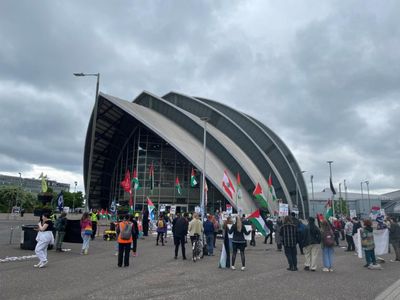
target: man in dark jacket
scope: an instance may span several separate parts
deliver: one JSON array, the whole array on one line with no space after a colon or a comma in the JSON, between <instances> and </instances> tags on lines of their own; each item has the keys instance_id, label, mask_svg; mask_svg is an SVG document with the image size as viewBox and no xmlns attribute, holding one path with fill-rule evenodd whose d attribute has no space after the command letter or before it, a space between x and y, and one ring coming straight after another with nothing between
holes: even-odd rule
<instances>
[{"instance_id":1,"label":"man in dark jacket","mask_svg":"<svg viewBox=\"0 0 400 300\"><path fill-rule=\"evenodd\" d=\"M389 231L389 240L393 247L395 252L395 256L396 256L394 261L400 261L400 225L393 219L389 219L390 224Z\"/></svg>"},{"instance_id":2,"label":"man in dark jacket","mask_svg":"<svg viewBox=\"0 0 400 300\"><path fill-rule=\"evenodd\" d=\"M270 240L270 244L274 243L272 241L273 237L274 227L273 221L269 218L266 221L266 225L269 230L269 234L265 237L264 244L266 244L268 240L269 237Z\"/></svg>"},{"instance_id":3,"label":"man in dark jacket","mask_svg":"<svg viewBox=\"0 0 400 300\"><path fill-rule=\"evenodd\" d=\"M206 241L208 250L208 254L209 256L213 256L214 234L214 226L211 220L213 216L209 215L207 216L207 220L203 223L204 233L206 237Z\"/></svg>"},{"instance_id":4,"label":"man in dark jacket","mask_svg":"<svg viewBox=\"0 0 400 300\"><path fill-rule=\"evenodd\" d=\"M179 216L173 220L173 228L172 228L174 240L175 248L175 254L174 258L177 259L179 247L180 244L181 246L182 252L182 256L183 260L186 260L185 249L185 238L187 234L188 230L188 225L187 216L186 212L184 217Z\"/></svg>"},{"instance_id":5,"label":"man in dark jacket","mask_svg":"<svg viewBox=\"0 0 400 300\"><path fill-rule=\"evenodd\" d=\"M286 216L284 220L284 224L283 225L280 229L280 234L284 248L285 254L287 258L289 264L289 268L287 268L287 270L292 271L297 271L297 254L296 245L298 241L297 238L297 227L294 225L292 220L290 216Z\"/></svg>"},{"instance_id":6,"label":"man in dark jacket","mask_svg":"<svg viewBox=\"0 0 400 300\"><path fill-rule=\"evenodd\" d=\"M321 233L319 229L315 224L315 219L309 216L308 223L305 227L303 238L303 242L305 257L305 265L304 269L307 270L316 271L317 266L316 261L320 247L321 239Z\"/></svg>"}]
</instances>

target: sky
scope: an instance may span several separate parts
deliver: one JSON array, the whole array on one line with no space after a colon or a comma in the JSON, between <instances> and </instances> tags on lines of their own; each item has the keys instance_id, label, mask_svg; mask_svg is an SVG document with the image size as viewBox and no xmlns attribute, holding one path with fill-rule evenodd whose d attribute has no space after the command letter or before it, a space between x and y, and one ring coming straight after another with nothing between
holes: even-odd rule
<instances>
[{"instance_id":1,"label":"sky","mask_svg":"<svg viewBox=\"0 0 400 300\"><path fill-rule=\"evenodd\" d=\"M400 155L400 32L400 1L203 1L199 0L119 1L56 1L52 0L32 1L1 0L0 8L0 173L37 179L42 171L51 179L71 184L72 191L76 180L78 190L83 190L83 151L86 132L95 97L96 77L74 77L73 72L100 73L100 91L130 101L145 89L161 97L170 91L217 100L258 119L280 136L299 162L310 193L310 176L314 177L314 190L319 191L329 186L329 168L327 161L332 160L333 181L336 187L345 179L350 192L360 192L360 182L368 180L371 193L383 193L400 189Z\"/></svg>"}]
</instances>

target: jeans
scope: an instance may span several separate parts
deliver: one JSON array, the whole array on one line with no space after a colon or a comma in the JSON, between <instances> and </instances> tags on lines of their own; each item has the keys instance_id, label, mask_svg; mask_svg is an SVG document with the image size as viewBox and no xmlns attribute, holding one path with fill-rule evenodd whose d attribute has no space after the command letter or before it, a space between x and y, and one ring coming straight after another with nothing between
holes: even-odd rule
<instances>
[{"instance_id":1,"label":"jeans","mask_svg":"<svg viewBox=\"0 0 400 300\"><path fill-rule=\"evenodd\" d=\"M164 244L164 233L162 232L158 232L157 234L156 245L158 245L160 237L161 237L161 242L163 246Z\"/></svg>"},{"instance_id":2,"label":"jeans","mask_svg":"<svg viewBox=\"0 0 400 300\"><path fill-rule=\"evenodd\" d=\"M185 236L179 237L174 236L175 252L175 257L179 256L178 255L179 245L181 245L182 251L182 255L183 259L186 259L185 250Z\"/></svg>"},{"instance_id":3,"label":"jeans","mask_svg":"<svg viewBox=\"0 0 400 300\"><path fill-rule=\"evenodd\" d=\"M56 243L56 248L57 250L61 250L63 241L65 234L65 232L59 231L58 231L56 235L56 240L55 245Z\"/></svg>"},{"instance_id":4,"label":"jeans","mask_svg":"<svg viewBox=\"0 0 400 300\"><path fill-rule=\"evenodd\" d=\"M355 251L355 246L353 238L353 236L347 235L346 236L346 240L348 245L347 247L347 251Z\"/></svg>"},{"instance_id":5,"label":"jeans","mask_svg":"<svg viewBox=\"0 0 400 300\"><path fill-rule=\"evenodd\" d=\"M288 262L290 268L297 268L297 250L296 246L292 247L288 247L284 246L285 255L286 255Z\"/></svg>"},{"instance_id":6,"label":"jeans","mask_svg":"<svg viewBox=\"0 0 400 300\"><path fill-rule=\"evenodd\" d=\"M206 241L208 250L208 254L211 255L213 255L214 241L214 235L213 233L211 234L206 235Z\"/></svg>"},{"instance_id":7,"label":"jeans","mask_svg":"<svg viewBox=\"0 0 400 300\"><path fill-rule=\"evenodd\" d=\"M367 264L368 265L374 264L374 265L376 264L376 260L375 256L374 249L370 250L364 250L365 252L365 256Z\"/></svg>"},{"instance_id":8,"label":"jeans","mask_svg":"<svg viewBox=\"0 0 400 300\"><path fill-rule=\"evenodd\" d=\"M131 244L129 243L118 243L118 266L121 267L123 261L125 267L129 266L129 262L130 248Z\"/></svg>"},{"instance_id":9,"label":"jeans","mask_svg":"<svg viewBox=\"0 0 400 300\"><path fill-rule=\"evenodd\" d=\"M392 246L394 249L396 258L394 259L399 260L400 260L400 241L394 241L393 243L392 241Z\"/></svg>"},{"instance_id":10,"label":"jeans","mask_svg":"<svg viewBox=\"0 0 400 300\"><path fill-rule=\"evenodd\" d=\"M89 249L89 245L91 237L90 235L85 235L85 233L83 230L81 233L82 241L83 239L82 251L87 250Z\"/></svg>"},{"instance_id":11,"label":"jeans","mask_svg":"<svg viewBox=\"0 0 400 300\"><path fill-rule=\"evenodd\" d=\"M333 266L333 257L334 251L333 247L324 247L323 250L323 264L325 268L331 269Z\"/></svg>"}]
</instances>

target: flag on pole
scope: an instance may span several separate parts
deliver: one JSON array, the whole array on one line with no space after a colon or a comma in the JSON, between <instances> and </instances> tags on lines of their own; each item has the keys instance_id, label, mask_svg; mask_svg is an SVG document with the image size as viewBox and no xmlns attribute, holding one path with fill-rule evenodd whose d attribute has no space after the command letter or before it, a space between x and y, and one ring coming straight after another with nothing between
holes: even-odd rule
<instances>
[{"instance_id":1,"label":"flag on pole","mask_svg":"<svg viewBox=\"0 0 400 300\"><path fill-rule=\"evenodd\" d=\"M151 194L153 194L154 186L154 167L153 162L152 162L149 168L149 178L151 186L150 185Z\"/></svg>"},{"instance_id":2,"label":"flag on pole","mask_svg":"<svg viewBox=\"0 0 400 300\"><path fill-rule=\"evenodd\" d=\"M176 179L175 185L177 189L177 192L180 196L182 192L182 190L180 184L179 179L177 176Z\"/></svg>"},{"instance_id":3,"label":"flag on pole","mask_svg":"<svg viewBox=\"0 0 400 300\"><path fill-rule=\"evenodd\" d=\"M195 187L197 184L197 182L195 176L195 172L193 168L192 168L190 181L191 187Z\"/></svg>"},{"instance_id":4,"label":"flag on pole","mask_svg":"<svg viewBox=\"0 0 400 300\"><path fill-rule=\"evenodd\" d=\"M126 170L125 176L124 180L120 183L124 190L124 191L129 193L131 190L130 173L130 171L128 170Z\"/></svg>"},{"instance_id":5,"label":"flag on pole","mask_svg":"<svg viewBox=\"0 0 400 300\"><path fill-rule=\"evenodd\" d=\"M63 210L64 205L63 192L60 192L57 197L57 205L60 212Z\"/></svg>"},{"instance_id":6,"label":"flag on pole","mask_svg":"<svg viewBox=\"0 0 400 300\"><path fill-rule=\"evenodd\" d=\"M272 183L272 177L270 173L268 180L268 183L269 191L271 195L273 201L275 202L277 199L276 195L275 190Z\"/></svg>"},{"instance_id":7,"label":"flag on pole","mask_svg":"<svg viewBox=\"0 0 400 300\"><path fill-rule=\"evenodd\" d=\"M336 195L336 192L332 183L332 179L330 176L330 188L333 195Z\"/></svg>"},{"instance_id":8,"label":"flag on pole","mask_svg":"<svg viewBox=\"0 0 400 300\"><path fill-rule=\"evenodd\" d=\"M237 174L237 199L240 200L242 199L241 181L239 171Z\"/></svg>"},{"instance_id":9,"label":"flag on pole","mask_svg":"<svg viewBox=\"0 0 400 300\"><path fill-rule=\"evenodd\" d=\"M233 195L235 192L235 190L233 184L226 171L225 169L223 177L222 185L225 191L229 196L233 201Z\"/></svg>"},{"instance_id":10,"label":"flag on pole","mask_svg":"<svg viewBox=\"0 0 400 300\"><path fill-rule=\"evenodd\" d=\"M47 184L46 179L47 176L43 175L43 172L42 172L39 178L41 178L41 190L43 193L47 192L48 188Z\"/></svg>"},{"instance_id":11,"label":"flag on pole","mask_svg":"<svg viewBox=\"0 0 400 300\"><path fill-rule=\"evenodd\" d=\"M330 217L333 217L333 213L332 202L329 198L327 202L325 205L326 210L325 215L325 219L328 220L329 220Z\"/></svg>"},{"instance_id":12,"label":"flag on pole","mask_svg":"<svg viewBox=\"0 0 400 300\"><path fill-rule=\"evenodd\" d=\"M133 189L137 191L138 190L140 189L140 184L139 182L136 168L135 167L132 177L132 182L134 186Z\"/></svg>"},{"instance_id":13,"label":"flag on pole","mask_svg":"<svg viewBox=\"0 0 400 300\"><path fill-rule=\"evenodd\" d=\"M261 208L268 208L268 204L266 200L263 195L263 191L259 183L258 182L253 192L253 196L255 196L257 202Z\"/></svg>"},{"instance_id":14,"label":"flag on pole","mask_svg":"<svg viewBox=\"0 0 400 300\"><path fill-rule=\"evenodd\" d=\"M153 203L149 197L147 197L147 201L149 216L151 221L154 221L155 220L154 213L155 207Z\"/></svg>"},{"instance_id":15,"label":"flag on pole","mask_svg":"<svg viewBox=\"0 0 400 300\"><path fill-rule=\"evenodd\" d=\"M261 217L260 210L258 209L254 212L249 216L246 218L251 221L250 222L254 224L257 229L263 236L267 236L270 232L270 231L266 225L265 220Z\"/></svg>"}]
</instances>

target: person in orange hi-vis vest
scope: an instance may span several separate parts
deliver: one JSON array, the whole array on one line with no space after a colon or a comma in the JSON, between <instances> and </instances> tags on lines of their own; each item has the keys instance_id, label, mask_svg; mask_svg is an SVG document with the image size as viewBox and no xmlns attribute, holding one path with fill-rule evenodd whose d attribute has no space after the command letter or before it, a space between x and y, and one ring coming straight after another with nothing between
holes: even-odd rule
<instances>
[{"instance_id":1,"label":"person in orange hi-vis vest","mask_svg":"<svg viewBox=\"0 0 400 300\"><path fill-rule=\"evenodd\" d=\"M135 236L135 228L132 223L132 222L129 221L129 216L127 215L122 218L124 219L119 223L119 225L117 228L118 240L117 238L118 244L118 267L122 267L122 262L124 262L124 267L128 267L129 265L129 260L131 245L133 241L133 237Z\"/></svg>"}]
</instances>

